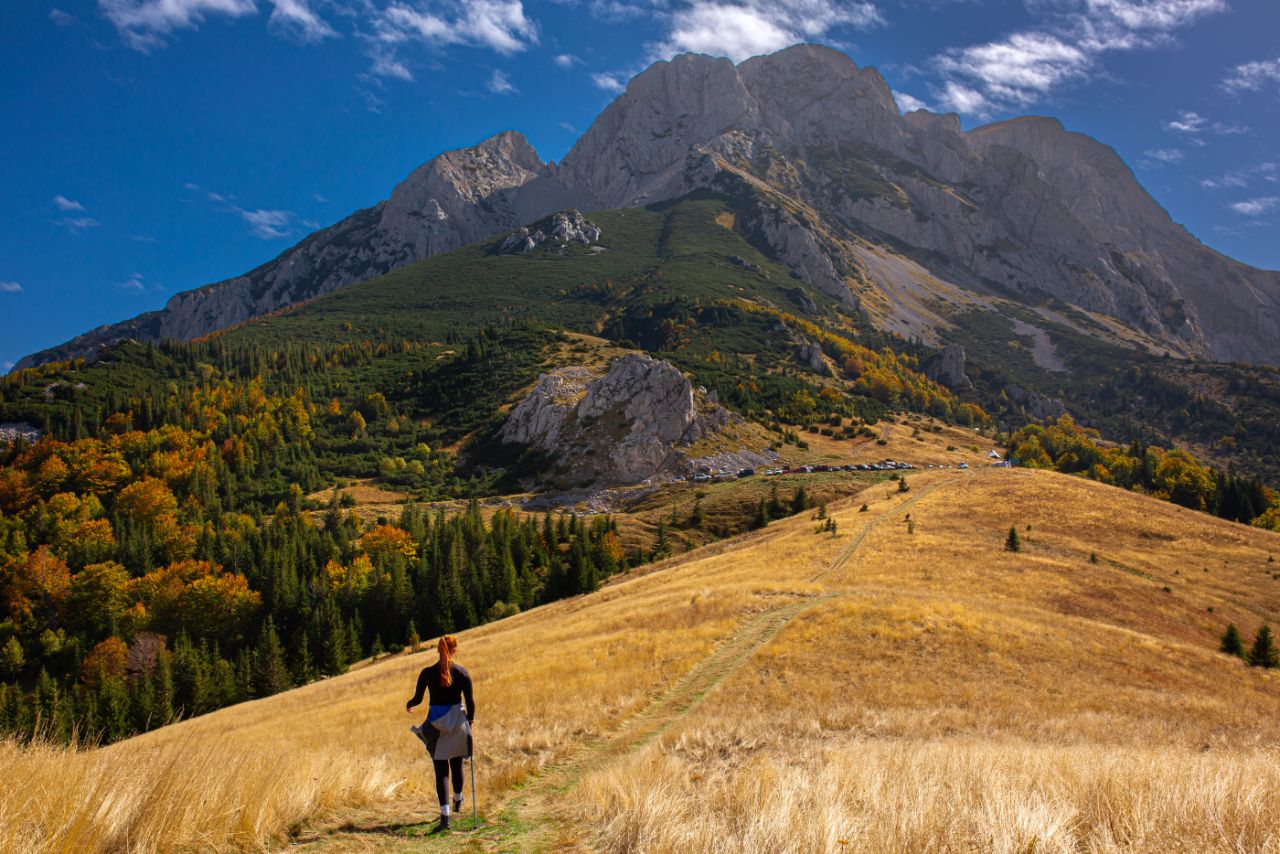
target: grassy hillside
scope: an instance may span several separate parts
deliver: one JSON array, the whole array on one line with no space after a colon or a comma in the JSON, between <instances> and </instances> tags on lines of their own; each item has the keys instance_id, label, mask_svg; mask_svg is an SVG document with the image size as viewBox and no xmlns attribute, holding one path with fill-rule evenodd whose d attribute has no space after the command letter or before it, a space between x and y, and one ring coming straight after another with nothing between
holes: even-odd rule
<instances>
[{"instance_id":1,"label":"grassy hillside","mask_svg":"<svg viewBox=\"0 0 1280 854\"><path fill-rule=\"evenodd\" d=\"M1279 797L1280 677L1217 652L1218 635L1233 621L1246 635L1280 618L1280 537L1082 479L1030 470L952 469L914 473L906 494L879 483L828 508L839 526L833 536L804 515L613 582L597 593L555 603L461 634L459 658L477 675L480 806L486 825L475 837L422 838L433 809L426 763L402 709L415 675L434 655L397 655L330 680L181 723L98 751L0 748L0 775L26 783L0 793L0 848L92 851L275 846L304 841L308 850L887 851L1280 851L1274 816ZM1021 532L1022 552L1002 548L1011 525Z\"/></svg>"}]
</instances>

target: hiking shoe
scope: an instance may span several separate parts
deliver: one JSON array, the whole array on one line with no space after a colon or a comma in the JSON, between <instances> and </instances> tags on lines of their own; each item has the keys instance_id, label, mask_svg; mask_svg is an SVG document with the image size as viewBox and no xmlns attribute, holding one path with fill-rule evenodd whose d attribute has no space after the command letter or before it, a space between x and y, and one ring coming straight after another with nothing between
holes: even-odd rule
<instances>
[{"instance_id":1,"label":"hiking shoe","mask_svg":"<svg viewBox=\"0 0 1280 854\"><path fill-rule=\"evenodd\" d=\"M445 816L441 815L439 820L436 826L433 828L432 833L440 833L450 831L450 816Z\"/></svg>"},{"instance_id":2,"label":"hiking shoe","mask_svg":"<svg viewBox=\"0 0 1280 854\"><path fill-rule=\"evenodd\" d=\"M414 725L409 727L410 732L412 733L429 749L426 736L423 732L421 726L417 725Z\"/></svg>"},{"instance_id":3,"label":"hiking shoe","mask_svg":"<svg viewBox=\"0 0 1280 854\"><path fill-rule=\"evenodd\" d=\"M452 800L452 810L454 814L458 814L460 812L464 799L462 795L459 795Z\"/></svg>"}]
</instances>

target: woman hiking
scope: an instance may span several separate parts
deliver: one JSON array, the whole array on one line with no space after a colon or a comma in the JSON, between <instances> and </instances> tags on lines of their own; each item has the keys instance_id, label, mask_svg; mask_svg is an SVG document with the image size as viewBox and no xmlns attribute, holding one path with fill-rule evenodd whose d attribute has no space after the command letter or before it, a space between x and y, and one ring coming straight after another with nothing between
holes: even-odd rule
<instances>
[{"instance_id":1,"label":"woman hiking","mask_svg":"<svg viewBox=\"0 0 1280 854\"><path fill-rule=\"evenodd\" d=\"M459 812L463 799L463 758L472 754L471 726L475 711L471 677L466 669L452 661L458 646L455 636L445 634L437 644L439 661L420 671L414 696L406 705L406 711L412 713L427 693L429 698L428 717L421 725L410 727L411 731L423 741L433 761L437 794L440 807L440 819L434 832L449 830L451 812ZM453 796L451 805L446 781L451 775Z\"/></svg>"}]
</instances>

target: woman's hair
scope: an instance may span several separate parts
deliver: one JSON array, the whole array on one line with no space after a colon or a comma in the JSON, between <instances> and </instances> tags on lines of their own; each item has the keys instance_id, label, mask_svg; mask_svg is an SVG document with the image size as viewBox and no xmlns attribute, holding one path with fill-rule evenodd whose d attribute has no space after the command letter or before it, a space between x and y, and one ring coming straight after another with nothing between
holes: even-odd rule
<instances>
[{"instance_id":1,"label":"woman's hair","mask_svg":"<svg viewBox=\"0 0 1280 854\"><path fill-rule=\"evenodd\" d=\"M452 682L451 664L453 656L457 649L457 639L451 635L445 635L439 639L437 646L439 655L439 676L442 686L449 687Z\"/></svg>"}]
</instances>

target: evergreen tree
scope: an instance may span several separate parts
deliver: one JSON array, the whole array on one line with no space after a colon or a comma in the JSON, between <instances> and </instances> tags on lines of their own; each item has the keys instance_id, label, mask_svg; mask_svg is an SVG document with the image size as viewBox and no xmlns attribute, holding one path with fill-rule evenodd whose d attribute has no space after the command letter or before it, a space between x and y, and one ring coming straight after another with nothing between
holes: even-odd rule
<instances>
[{"instance_id":1,"label":"evergreen tree","mask_svg":"<svg viewBox=\"0 0 1280 854\"><path fill-rule=\"evenodd\" d=\"M1221 637L1220 647L1220 651L1229 655L1244 658L1245 653L1241 637L1235 623L1230 623Z\"/></svg>"},{"instance_id":2,"label":"evergreen tree","mask_svg":"<svg viewBox=\"0 0 1280 854\"><path fill-rule=\"evenodd\" d=\"M1021 542L1015 525L1010 529L1004 545L1005 550L1013 552L1021 552Z\"/></svg>"},{"instance_id":3,"label":"evergreen tree","mask_svg":"<svg viewBox=\"0 0 1280 854\"><path fill-rule=\"evenodd\" d=\"M793 496L791 504L791 513L794 515L802 512L811 506L810 500L804 486L799 486Z\"/></svg>"},{"instance_id":4,"label":"evergreen tree","mask_svg":"<svg viewBox=\"0 0 1280 854\"><path fill-rule=\"evenodd\" d=\"M1251 666L1271 669L1280 666L1280 662L1269 625L1265 624L1259 627L1249 653L1248 662Z\"/></svg>"},{"instance_id":5,"label":"evergreen tree","mask_svg":"<svg viewBox=\"0 0 1280 854\"><path fill-rule=\"evenodd\" d=\"M770 519L768 506L764 498L760 498L751 526L754 529L760 529L766 527L769 523Z\"/></svg>"},{"instance_id":6,"label":"evergreen tree","mask_svg":"<svg viewBox=\"0 0 1280 854\"><path fill-rule=\"evenodd\" d=\"M286 664L282 646L272 618L268 617L261 630L253 656L253 688L254 696L263 697L273 695L293 686Z\"/></svg>"},{"instance_id":7,"label":"evergreen tree","mask_svg":"<svg viewBox=\"0 0 1280 854\"><path fill-rule=\"evenodd\" d=\"M694 528L700 528L704 521L704 514L702 504L702 500L699 496L695 501L690 518L690 526Z\"/></svg>"}]
</instances>

